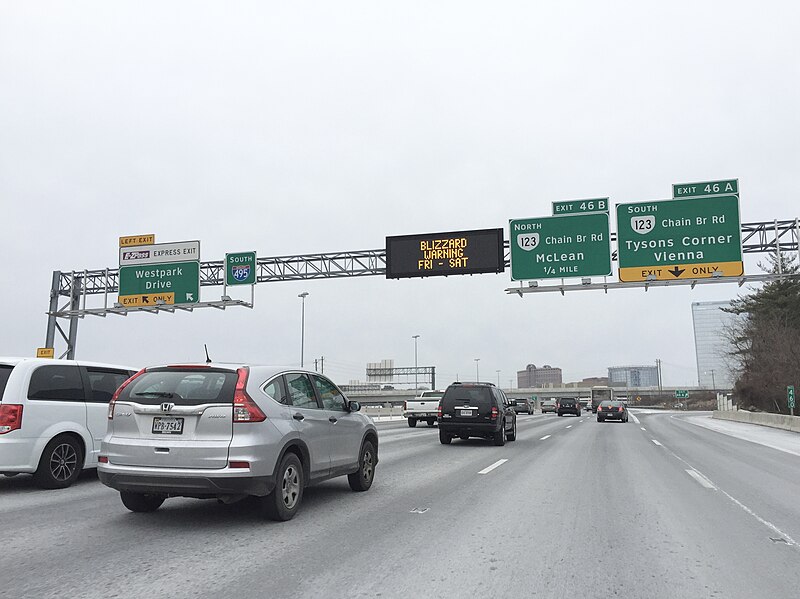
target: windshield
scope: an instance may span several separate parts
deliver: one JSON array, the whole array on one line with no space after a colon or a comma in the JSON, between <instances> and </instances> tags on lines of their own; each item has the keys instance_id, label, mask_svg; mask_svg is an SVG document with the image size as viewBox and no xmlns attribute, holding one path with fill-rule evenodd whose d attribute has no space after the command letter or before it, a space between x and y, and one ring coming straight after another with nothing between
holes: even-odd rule
<instances>
[{"instance_id":1,"label":"windshield","mask_svg":"<svg viewBox=\"0 0 800 599\"><path fill-rule=\"evenodd\" d=\"M196 405L208 403L233 403L233 391L237 378L237 374L227 371L201 370L191 369L183 370L171 369L149 371L140 376L125 388L119 398L120 401L130 401L141 404L157 405L167 401L176 405Z\"/></svg>"}]
</instances>

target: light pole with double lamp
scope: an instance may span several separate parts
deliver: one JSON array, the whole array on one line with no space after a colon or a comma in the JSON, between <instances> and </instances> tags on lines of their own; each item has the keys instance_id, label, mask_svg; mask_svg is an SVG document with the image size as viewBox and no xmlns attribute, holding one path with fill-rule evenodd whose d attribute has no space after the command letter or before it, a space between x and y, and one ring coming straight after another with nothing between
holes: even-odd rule
<instances>
[{"instance_id":1,"label":"light pole with double lamp","mask_svg":"<svg viewBox=\"0 0 800 599\"><path fill-rule=\"evenodd\" d=\"M474 360L476 364L476 382L480 382L479 371L479 364L480 358L479 358L474 359Z\"/></svg>"}]
</instances>

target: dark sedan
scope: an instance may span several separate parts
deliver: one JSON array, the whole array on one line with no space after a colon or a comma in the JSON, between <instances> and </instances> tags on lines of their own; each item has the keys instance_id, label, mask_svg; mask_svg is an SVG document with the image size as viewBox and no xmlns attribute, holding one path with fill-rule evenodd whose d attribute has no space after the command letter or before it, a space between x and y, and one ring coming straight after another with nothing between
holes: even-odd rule
<instances>
[{"instance_id":1,"label":"dark sedan","mask_svg":"<svg viewBox=\"0 0 800 599\"><path fill-rule=\"evenodd\" d=\"M613 401L605 400L598 406L597 413L597 421L600 422L611 419L619 420L624 423L628 422L628 411L624 402L620 401Z\"/></svg>"}]
</instances>

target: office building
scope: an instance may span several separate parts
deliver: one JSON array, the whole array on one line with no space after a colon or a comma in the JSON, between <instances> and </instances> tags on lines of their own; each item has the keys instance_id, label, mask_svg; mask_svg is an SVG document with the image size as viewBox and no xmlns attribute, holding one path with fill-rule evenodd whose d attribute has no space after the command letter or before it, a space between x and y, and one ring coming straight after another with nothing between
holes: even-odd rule
<instances>
[{"instance_id":1,"label":"office building","mask_svg":"<svg viewBox=\"0 0 800 599\"><path fill-rule=\"evenodd\" d=\"M639 388L651 387L655 388L659 387L659 375L657 366L654 365L650 366L630 366L608 367L608 374L609 386L616 387Z\"/></svg>"},{"instance_id":2,"label":"office building","mask_svg":"<svg viewBox=\"0 0 800 599\"><path fill-rule=\"evenodd\" d=\"M719 301L715 302L695 302L691 303L695 343L696 361L699 387L722 390L732 389L736 378L735 373L731 371L732 361L729 355L732 349L729 339L729 334L742 317L737 315L724 312L722 308L730 308L730 301Z\"/></svg>"},{"instance_id":3,"label":"office building","mask_svg":"<svg viewBox=\"0 0 800 599\"><path fill-rule=\"evenodd\" d=\"M532 364L528 364L524 371L517 371L518 384L518 388L527 388L542 387L547 384L562 385L562 369L546 365L540 368Z\"/></svg>"}]
</instances>

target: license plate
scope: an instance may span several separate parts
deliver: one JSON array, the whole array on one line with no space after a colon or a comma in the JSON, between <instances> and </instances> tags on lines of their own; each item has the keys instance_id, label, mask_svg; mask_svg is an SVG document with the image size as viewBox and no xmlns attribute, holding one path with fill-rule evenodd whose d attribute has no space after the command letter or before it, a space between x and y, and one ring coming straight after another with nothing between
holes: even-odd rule
<instances>
[{"instance_id":1,"label":"license plate","mask_svg":"<svg viewBox=\"0 0 800 599\"><path fill-rule=\"evenodd\" d=\"M460 410L460 416L465 416L469 417L472 416L472 410Z\"/></svg>"},{"instance_id":2,"label":"license plate","mask_svg":"<svg viewBox=\"0 0 800 599\"><path fill-rule=\"evenodd\" d=\"M161 417L154 417L153 421L152 430L152 434L174 434L178 435L182 434L184 420L183 418Z\"/></svg>"}]
</instances>

